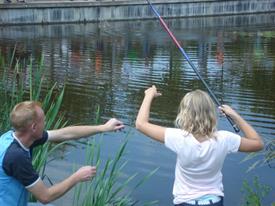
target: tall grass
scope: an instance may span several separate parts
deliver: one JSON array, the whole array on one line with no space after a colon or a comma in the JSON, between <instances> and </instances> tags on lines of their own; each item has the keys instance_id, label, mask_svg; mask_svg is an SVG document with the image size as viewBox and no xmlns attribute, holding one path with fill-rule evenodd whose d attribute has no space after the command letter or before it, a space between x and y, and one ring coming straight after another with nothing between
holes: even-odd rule
<instances>
[{"instance_id":1,"label":"tall grass","mask_svg":"<svg viewBox=\"0 0 275 206\"><path fill-rule=\"evenodd\" d=\"M6 63L2 55L0 53L0 66L2 70L2 77L0 80L0 103L3 107L0 107L0 130L3 132L10 129L9 114L13 107L18 103L25 100L40 101L45 114L46 120L45 129L54 129L64 127L67 123L64 118L64 115L60 113L60 109L64 95L65 87L60 91L56 91L57 85L55 84L45 92L41 91L44 86L44 72L43 70L44 60L42 56L38 64L34 66L31 58L27 65L21 65L19 60L15 60L14 56L16 47L15 47L9 64ZM79 206L101 206L105 205L128 206L133 205L138 202L131 199L132 191L128 190L128 185L138 174L133 174L123 182L120 181L123 168L126 166L127 162L122 162L123 157L128 140L123 143L113 159L108 159L104 164L100 158L100 145L93 140L86 145L86 163L94 165L103 170L97 174L92 182L80 183L75 190L73 204ZM54 160L49 158L54 151L67 143L63 142L58 144L47 143L34 149L33 154L33 163L34 167L40 174L40 176L45 177L45 169L48 162ZM138 182L133 189L133 191L157 171L155 169ZM96 114L96 123L98 123L99 117L99 112L100 108L98 106ZM156 201L146 203L146 205L154 205ZM30 201L35 201L32 196Z\"/></svg>"},{"instance_id":2,"label":"tall grass","mask_svg":"<svg viewBox=\"0 0 275 206\"><path fill-rule=\"evenodd\" d=\"M64 115L60 114L60 109L64 94L65 87L60 91L56 91L57 86L55 83L45 94L41 91L44 83L43 68L44 60L42 56L39 63L34 69L32 59L30 59L28 65L20 64L20 59L15 59L15 53L16 47L15 47L9 64L6 63L4 58L0 53L0 66L2 70L2 77L0 80L0 104L2 105L0 108L0 127L1 133L10 129L11 127L9 119L9 113L16 104L22 101L28 100L41 102L43 110L44 110L46 119L45 129L52 129L62 127L66 125L66 121L64 121ZM34 167L40 174L43 178L48 157L52 152L64 144L65 143L55 144L47 143L34 149L33 154L33 163Z\"/></svg>"},{"instance_id":3,"label":"tall grass","mask_svg":"<svg viewBox=\"0 0 275 206\"><path fill-rule=\"evenodd\" d=\"M252 161L252 165L251 163L246 172L253 170L258 167L267 166L271 169L275 170L275 140L273 139L267 139L265 144L265 148L263 151L259 152L254 152L247 155L241 162Z\"/></svg>"},{"instance_id":4,"label":"tall grass","mask_svg":"<svg viewBox=\"0 0 275 206\"><path fill-rule=\"evenodd\" d=\"M267 185L260 183L259 178L256 176L253 181L252 184L249 184L247 180L244 180L243 185L242 191L244 195L244 199L242 205L243 206L264 206L263 199L268 195L271 190L271 188Z\"/></svg>"},{"instance_id":5,"label":"tall grass","mask_svg":"<svg viewBox=\"0 0 275 206\"><path fill-rule=\"evenodd\" d=\"M1 107L0 108L0 128L2 134L5 131L10 128L9 115L10 112L15 105L17 103L21 101L22 101L24 93L23 84L21 80L22 68L18 61L14 61L14 57L15 49L14 50L9 65L5 64L5 60L1 54L0 55L0 66L2 70L2 77L0 80L0 96L1 94L0 103ZM13 73L10 73L10 72L13 62L15 62L15 64L13 68L12 67Z\"/></svg>"},{"instance_id":6,"label":"tall grass","mask_svg":"<svg viewBox=\"0 0 275 206\"><path fill-rule=\"evenodd\" d=\"M67 123L64 118L64 113L63 115L60 111L65 91L65 87L63 87L61 91L56 92L57 85L56 83L47 91L45 95L42 94L42 89L44 81L44 59L45 58L41 57L37 70L33 70L32 60L28 66L29 78L29 99L33 101L40 101L43 109L45 113L45 130L55 129L64 127ZM32 160L34 168L38 171L43 180L45 177L45 169L48 162L54 160L54 159L49 160L49 156L56 150L67 143L66 141L56 144L48 142L42 145L35 148L33 152L33 160ZM30 200L34 200L32 196Z\"/></svg>"},{"instance_id":7,"label":"tall grass","mask_svg":"<svg viewBox=\"0 0 275 206\"><path fill-rule=\"evenodd\" d=\"M132 192L136 189L151 176L158 170L156 169L154 170L140 180L138 182L132 189L129 189L129 185L133 180L137 178L137 173L133 174L128 177L122 182L122 176L124 167L127 165L127 161L123 161L123 158L128 141L128 138L126 137L125 141L120 147L114 157L106 160L106 162L102 162L100 158L101 149L99 144L96 143L95 139L89 142L86 147L86 164L96 165L101 170L97 169L97 174L91 182L87 182L79 184L76 188L74 194L73 205L90 206L109 206L113 205L118 206L128 206L135 205L138 201L132 199ZM147 205L153 205L157 203L157 201L153 201L145 203Z\"/></svg>"},{"instance_id":8,"label":"tall grass","mask_svg":"<svg viewBox=\"0 0 275 206\"><path fill-rule=\"evenodd\" d=\"M267 145L266 147L265 154L264 162L267 163L270 168L275 169L275 140L273 139L274 140L270 140Z\"/></svg>"},{"instance_id":9,"label":"tall grass","mask_svg":"<svg viewBox=\"0 0 275 206\"><path fill-rule=\"evenodd\" d=\"M128 206L135 205L138 201L132 199L132 192L140 186L157 171L157 168L138 181L135 186L129 189L129 185L132 181L137 180L137 173L133 174L126 178L122 179L123 173L123 168L127 165L127 161L124 161L124 156L127 144L130 137L130 130L126 135L124 141L116 153L113 157L109 157L104 163L100 157L101 155L101 141L98 142L96 141L97 137L89 141L84 143L86 147L85 161L86 165L95 165L97 168L97 175L93 178L92 182L88 182L80 183L74 190L73 205L76 206L80 205L83 206L109 206L113 205L118 206ZM94 124L99 124L100 114L100 107L98 106L96 111ZM144 205L155 205L158 201L145 202ZM98 138L102 139L102 133L100 138L98 134Z\"/></svg>"}]
</instances>

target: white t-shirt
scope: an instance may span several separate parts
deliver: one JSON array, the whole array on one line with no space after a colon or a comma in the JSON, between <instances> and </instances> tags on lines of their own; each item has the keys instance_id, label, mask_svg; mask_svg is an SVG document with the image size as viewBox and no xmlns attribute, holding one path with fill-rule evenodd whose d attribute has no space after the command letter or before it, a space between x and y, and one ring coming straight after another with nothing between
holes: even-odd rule
<instances>
[{"instance_id":1,"label":"white t-shirt","mask_svg":"<svg viewBox=\"0 0 275 206\"><path fill-rule=\"evenodd\" d=\"M237 152L240 145L241 137L234 133L226 131L217 131L215 134L216 138L211 138L200 143L193 135L180 129L171 128L167 128L165 132L165 146L174 151L177 155L177 160L175 170L175 178L173 190L174 200L174 204L179 204L202 196L208 194L212 194L224 197L221 171L226 155L232 152Z\"/></svg>"}]
</instances>

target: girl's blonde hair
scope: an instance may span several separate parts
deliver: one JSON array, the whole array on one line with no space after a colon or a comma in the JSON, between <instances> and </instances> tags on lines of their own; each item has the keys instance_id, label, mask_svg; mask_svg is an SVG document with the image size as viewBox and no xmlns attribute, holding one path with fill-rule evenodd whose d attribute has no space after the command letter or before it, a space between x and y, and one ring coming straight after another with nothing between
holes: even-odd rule
<instances>
[{"instance_id":1,"label":"girl's blonde hair","mask_svg":"<svg viewBox=\"0 0 275 206\"><path fill-rule=\"evenodd\" d=\"M205 92L200 90L196 90L186 94L181 101L179 108L179 112L176 118L175 123L177 127L182 129L192 134L196 137L207 137L211 138L216 130L217 121L216 110L215 106L212 100L209 95Z\"/></svg>"}]
</instances>

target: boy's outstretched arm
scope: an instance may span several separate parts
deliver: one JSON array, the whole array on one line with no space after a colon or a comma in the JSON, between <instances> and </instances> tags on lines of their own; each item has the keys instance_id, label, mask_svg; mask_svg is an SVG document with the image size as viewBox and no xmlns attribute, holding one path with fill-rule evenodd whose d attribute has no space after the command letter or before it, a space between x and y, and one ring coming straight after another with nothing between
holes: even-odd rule
<instances>
[{"instance_id":1,"label":"boy's outstretched arm","mask_svg":"<svg viewBox=\"0 0 275 206\"><path fill-rule=\"evenodd\" d=\"M114 118L112 118L104 124L102 125L92 126L88 125L82 126L70 126L55 130L49 130L48 132L48 136L49 134L48 140L54 142L59 142L67 140L78 139L83 137L87 137L101 132L116 131L121 129L124 128L124 124L120 121Z\"/></svg>"}]
</instances>

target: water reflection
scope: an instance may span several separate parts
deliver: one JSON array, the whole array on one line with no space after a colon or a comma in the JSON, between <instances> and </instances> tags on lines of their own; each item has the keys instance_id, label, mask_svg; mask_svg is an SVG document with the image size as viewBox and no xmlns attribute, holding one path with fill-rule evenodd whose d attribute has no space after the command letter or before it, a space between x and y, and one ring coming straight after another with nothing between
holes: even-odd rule
<instances>
[{"instance_id":1,"label":"water reflection","mask_svg":"<svg viewBox=\"0 0 275 206\"><path fill-rule=\"evenodd\" d=\"M45 58L45 72L48 85L56 81L61 86L66 84L66 91L63 107L71 123L88 123L93 122L98 104L101 109L101 121L113 116L119 118L129 125L133 125L137 111L143 97L143 89L155 83L164 95L155 102L152 109L152 120L167 126L172 126L176 114L179 101L186 92L196 88L205 89L193 71L156 20L149 21L113 22L103 22L91 24L71 24L46 26L2 27L0 31L0 48L6 59L10 59L15 44L17 45L15 54L16 58L28 57L37 60L43 54ZM230 104L235 108L266 138L274 138L275 112L275 95L273 90L275 86L275 77L274 68L275 50L273 46L275 42L274 18L275 14L259 14L255 15L167 20L169 26L189 56L220 101ZM171 195L173 176L174 154L162 148L160 144L151 142L128 126L132 132L126 159L129 160L128 175L138 170L142 175L159 166L159 171L144 187L141 191L135 191L135 197L140 200L140 204L146 200L160 200L159 205L171 205ZM252 177L259 173L263 176L263 183L275 184L269 180L274 178L274 172L266 167L261 168L249 174L245 174L248 164L237 164L244 156L234 155L227 160L224 171L224 180L226 191L226 205L239 205L241 195L240 191L242 180L247 176ZM113 152L124 134L116 134L114 138L109 135L104 139L103 159ZM82 158L78 154L84 153L80 148L71 152L68 158L80 162ZM232 130L225 119L220 119L218 127ZM70 162L62 161L49 166L64 165L70 170ZM60 205L68 204L66 197L55 204ZM265 204L269 205L272 199L271 195ZM232 182L233 177L236 181Z\"/></svg>"}]
</instances>

